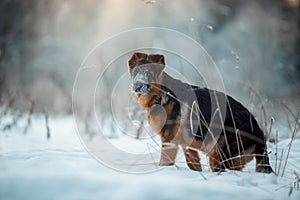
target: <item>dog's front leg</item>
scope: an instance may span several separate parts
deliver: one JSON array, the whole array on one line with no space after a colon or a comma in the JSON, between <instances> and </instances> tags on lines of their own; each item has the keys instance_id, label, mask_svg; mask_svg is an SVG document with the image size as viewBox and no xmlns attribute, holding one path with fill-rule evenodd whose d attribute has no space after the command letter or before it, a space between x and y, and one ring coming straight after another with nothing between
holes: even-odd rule
<instances>
[{"instance_id":1,"label":"dog's front leg","mask_svg":"<svg viewBox=\"0 0 300 200\"><path fill-rule=\"evenodd\" d=\"M161 156L159 165L162 166L167 166L174 165L178 149L178 145L173 143L167 142L163 142L162 145Z\"/></svg>"},{"instance_id":2,"label":"dog's front leg","mask_svg":"<svg viewBox=\"0 0 300 200\"><path fill-rule=\"evenodd\" d=\"M165 124L169 121L170 121L167 117L167 112L165 108L161 105L157 104L155 104L148 110L147 119L149 124L153 131L157 132L161 137L161 141L162 145L161 150L161 155L159 165L162 166L167 166L174 165L178 148L178 144L174 142L172 142L175 136L172 131L169 131L175 129L173 125L170 125Z\"/></svg>"}]
</instances>

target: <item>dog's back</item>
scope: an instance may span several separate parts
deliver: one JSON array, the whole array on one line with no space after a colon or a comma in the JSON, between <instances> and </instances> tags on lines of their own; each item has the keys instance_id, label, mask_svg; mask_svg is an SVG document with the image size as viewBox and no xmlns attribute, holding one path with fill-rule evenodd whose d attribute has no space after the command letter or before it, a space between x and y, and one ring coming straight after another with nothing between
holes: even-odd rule
<instances>
[{"instance_id":1,"label":"dog's back","mask_svg":"<svg viewBox=\"0 0 300 200\"><path fill-rule=\"evenodd\" d=\"M262 131L253 115L239 102L230 96L218 91L187 84L173 78L164 72L163 77L163 84L166 91L164 92L172 92L172 97L181 107L183 102L188 105L191 110L194 102L195 102L199 109L194 109L189 111L189 115L187 120L189 128L191 126L191 115L197 115L196 126L196 131L189 130L187 134L196 139L203 142L207 137L210 132L214 133L220 132L218 139L219 153L215 159L220 160L220 154L223 154L224 166L218 166L224 168L234 168L231 162L225 160L244 154L246 152L254 154L257 160L257 171L268 172L269 174L272 170L269 164L266 148L266 143L263 131ZM214 118L223 118L217 121L223 123L214 123ZM226 109L219 109L223 106ZM196 110L198 113L194 113Z\"/></svg>"}]
</instances>

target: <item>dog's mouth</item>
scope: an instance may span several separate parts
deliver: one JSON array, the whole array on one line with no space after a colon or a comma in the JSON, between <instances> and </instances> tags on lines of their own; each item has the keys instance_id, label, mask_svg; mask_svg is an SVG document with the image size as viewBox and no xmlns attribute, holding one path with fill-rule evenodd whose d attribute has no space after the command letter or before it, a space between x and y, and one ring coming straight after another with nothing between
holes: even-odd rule
<instances>
[{"instance_id":1,"label":"dog's mouth","mask_svg":"<svg viewBox=\"0 0 300 200\"><path fill-rule=\"evenodd\" d=\"M135 94L137 94L146 95L150 93L151 85L146 83L138 82L137 82L133 85L132 90Z\"/></svg>"}]
</instances>

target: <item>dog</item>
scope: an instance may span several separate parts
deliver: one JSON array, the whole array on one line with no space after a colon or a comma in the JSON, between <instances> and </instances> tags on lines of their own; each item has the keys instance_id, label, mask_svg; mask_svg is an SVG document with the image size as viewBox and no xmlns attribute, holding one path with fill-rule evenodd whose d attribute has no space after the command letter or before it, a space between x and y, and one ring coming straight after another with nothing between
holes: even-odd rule
<instances>
[{"instance_id":1,"label":"dog","mask_svg":"<svg viewBox=\"0 0 300 200\"><path fill-rule=\"evenodd\" d=\"M209 164L212 172L222 172L227 169L241 171L247 163L256 157L256 172L260 172L269 173L273 172L269 162L266 144L266 139L255 118L244 106L232 97L221 92L188 84L173 78L164 71L165 65L165 59L163 55L155 54L148 54L137 52L131 56L128 62L128 68L130 79L130 86L133 100L139 104L141 108L147 110L146 118L152 130L156 132L161 138L161 155L159 165L164 166L174 165L179 145L183 150L187 165L191 170L202 171L199 154L199 150L207 154L209 158Z\"/></svg>"}]
</instances>

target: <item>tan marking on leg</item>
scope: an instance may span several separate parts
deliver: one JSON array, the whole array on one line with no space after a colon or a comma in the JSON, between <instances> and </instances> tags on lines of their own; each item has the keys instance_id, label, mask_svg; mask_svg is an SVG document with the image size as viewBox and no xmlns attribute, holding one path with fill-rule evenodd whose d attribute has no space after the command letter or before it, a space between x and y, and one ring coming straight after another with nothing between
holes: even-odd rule
<instances>
[{"instance_id":1,"label":"tan marking on leg","mask_svg":"<svg viewBox=\"0 0 300 200\"><path fill-rule=\"evenodd\" d=\"M197 151L194 149L189 149L188 147L184 149L185 158L188 166L191 170L198 171L202 171L201 163L198 151Z\"/></svg>"}]
</instances>

